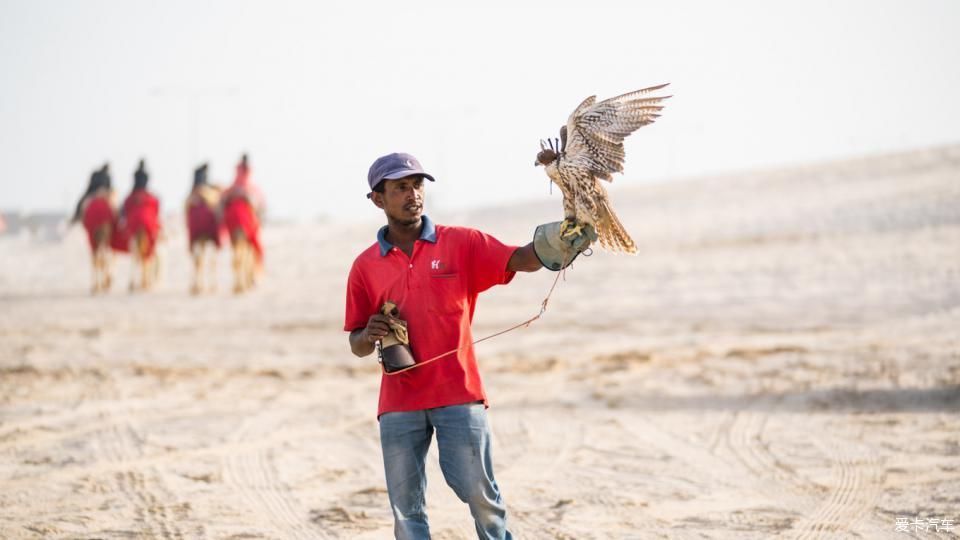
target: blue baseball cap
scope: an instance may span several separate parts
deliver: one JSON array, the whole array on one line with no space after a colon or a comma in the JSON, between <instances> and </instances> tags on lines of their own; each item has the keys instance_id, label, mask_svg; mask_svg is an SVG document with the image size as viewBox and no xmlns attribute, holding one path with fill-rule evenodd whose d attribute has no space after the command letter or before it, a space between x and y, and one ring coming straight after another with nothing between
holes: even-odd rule
<instances>
[{"instance_id":1,"label":"blue baseball cap","mask_svg":"<svg viewBox=\"0 0 960 540\"><path fill-rule=\"evenodd\" d=\"M391 153L377 159L371 166L368 173L368 182L371 192L384 180L393 180L415 175L419 175L432 181L436 181L433 176L425 172L417 159L410 154L404 153ZM372 195L368 194L368 198Z\"/></svg>"}]
</instances>

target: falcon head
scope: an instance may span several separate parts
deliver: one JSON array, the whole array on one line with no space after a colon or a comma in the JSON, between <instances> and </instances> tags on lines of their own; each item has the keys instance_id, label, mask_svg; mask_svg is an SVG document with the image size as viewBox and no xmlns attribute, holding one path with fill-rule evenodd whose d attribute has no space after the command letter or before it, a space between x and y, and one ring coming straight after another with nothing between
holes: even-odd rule
<instances>
[{"instance_id":1,"label":"falcon head","mask_svg":"<svg viewBox=\"0 0 960 540\"><path fill-rule=\"evenodd\" d=\"M545 140L541 140L540 143L541 150L537 155L535 166L543 165L544 166L548 165L557 159L559 153L552 140L548 140L545 145ZM547 144L549 144L549 148L547 148Z\"/></svg>"}]
</instances>

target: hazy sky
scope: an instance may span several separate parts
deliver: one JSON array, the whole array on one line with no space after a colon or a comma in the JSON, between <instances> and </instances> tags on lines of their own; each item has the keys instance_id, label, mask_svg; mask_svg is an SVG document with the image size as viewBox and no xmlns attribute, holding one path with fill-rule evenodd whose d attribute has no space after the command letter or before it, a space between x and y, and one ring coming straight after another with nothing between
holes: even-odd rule
<instances>
[{"instance_id":1,"label":"hazy sky","mask_svg":"<svg viewBox=\"0 0 960 540\"><path fill-rule=\"evenodd\" d=\"M166 211L180 209L197 163L210 160L213 180L229 183L238 154L247 150L273 217L376 217L366 196L366 171L375 157L394 150L414 153L439 182L428 186L428 210L549 197L545 173L533 165L539 138L553 137L577 103L593 93L602 98L667 81L673 96L659 121L628 138L626 170L612 189L669 178L960 141L960 1L869 1L597 2L476 3L456 8L454 2L390 2L82 1L0 0L0 208L69 210L83 190L92 169L109 159L120 193L128 192L137 160L143 156Z\"/></svg>"}]
</instances>

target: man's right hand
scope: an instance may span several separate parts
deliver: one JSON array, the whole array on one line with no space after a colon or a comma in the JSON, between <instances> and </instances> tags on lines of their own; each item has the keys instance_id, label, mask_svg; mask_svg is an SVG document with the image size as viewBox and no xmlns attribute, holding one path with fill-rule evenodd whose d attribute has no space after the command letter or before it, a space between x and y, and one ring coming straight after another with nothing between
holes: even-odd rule
<instances>
[{"instance_id":1,"label":"man's right hand","mask_svg":"<svg viewBox=\"0 0 960 540\"><path fill-rule=\"evenodd\" d=\"M362 328L352 331L349 336L349 340L352 352L359 357L363 357L368 355L375 351L375 344L390 332L389 322L390 318L382 314L379 313L371 315L366 326Z\"/></svg>"},{"instance_id":2,"label":"man's right hand","mask_svg":"<svg viewBox=\"0 0 960 540\"><path fill-rule=\"evenodd\" d=\"M362 335L361 339L366 342L373 344L385 337L390 332L390 328L389 324L391 320L388 316L378 313L370 316L367 325L362 331Z\"/></svg>"}]
</instances>

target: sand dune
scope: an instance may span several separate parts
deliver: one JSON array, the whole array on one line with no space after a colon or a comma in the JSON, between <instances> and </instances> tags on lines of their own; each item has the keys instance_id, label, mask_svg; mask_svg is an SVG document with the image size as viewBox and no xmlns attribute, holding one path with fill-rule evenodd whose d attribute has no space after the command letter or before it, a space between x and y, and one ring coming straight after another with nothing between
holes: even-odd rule
<instances>
[{"instance_id":1,"label":"sand dune","mask_svg":"<svg viewBox=\"0 0 960 540\"><path fill-rule=\"evenodd\" d=\"M508 503L510 526L518 538L900 538L896 520L960 519L960 145L862 159L641 186L619 178L611 190L615 207L640 249L636 258L598 253L578 260L558 286L543 318L531 326L477 346L491 405L497 478ZM375 415L379 375L374 360L353 358L341 330L345 277L354 256L371 242L378 222L367 225L285 225L266 229L267 273L259 289L244 297L230 296L226 254L220 256L221 293L197 299L188 295L188 265L182 227L169 223L158 291L130 296L121 285L106 297L89 297L88 248L76 229L61 243L35 243L0 237L0 538L388 538L392 525L384 487ZM555 275L540 271L482 295L473 328L479 337L534 316ZM537 223L558 219L559 196L541 203L465 212L431 210L438 222L476 226L512 243L525 243ZM469 513L444 484L432 449L427 508L436 539L474 538ZM120 259L114 267L123 286L130 268Z\"/></svg>"}]
</instances>

